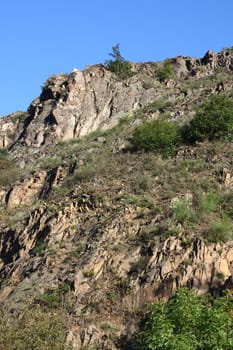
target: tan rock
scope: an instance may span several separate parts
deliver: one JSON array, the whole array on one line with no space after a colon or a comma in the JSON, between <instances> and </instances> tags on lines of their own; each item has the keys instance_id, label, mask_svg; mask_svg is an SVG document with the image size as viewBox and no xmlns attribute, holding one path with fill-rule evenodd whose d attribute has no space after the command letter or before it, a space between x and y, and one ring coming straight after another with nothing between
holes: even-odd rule
<instances>
[{"instance_id":1,"label":"tan rock","mask_svg":"<svg viewBox=\"0 0 233 350\"><path fill-rule=\"evenodd\" d=\"M21 205L28 205L32 203L33 199L35 199L41 191L45 181L47 173L44 171L42 171L28 179L26 179L20 184L15 186L10 192L8 196L7 205L8 209L11 209Z\"/></svg>"}]
</instances>

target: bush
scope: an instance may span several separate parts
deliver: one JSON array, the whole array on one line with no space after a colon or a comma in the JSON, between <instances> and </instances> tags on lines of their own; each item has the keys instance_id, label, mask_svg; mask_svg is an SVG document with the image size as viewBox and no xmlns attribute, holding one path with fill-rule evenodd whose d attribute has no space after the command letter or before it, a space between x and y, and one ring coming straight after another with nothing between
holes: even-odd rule
<instances>
[{"instance_id":1,"label":"bush","mask_svg":"<svg viewBox=\"0 0 233 350\"><path fill-rule=\"evenodd\" d=\"M157 70L155 73L156 77L161 81L165 81L165 80L173 78L174 74L173 67L170 61L168 60L166 61L165 61L162 67L158 69Z\"/></svg>"},{"instance_id":2,"label":"bush","mask_svg":"<svg viewBox=\"0 0 233 350\"><path fill-rule=\"evenodd\" d=\"M184 288L179 290L174 297L167 302L153 303L144 324L142 332L139 335L138 350L208 350L219 349L223 350L232 349L233 339L233 306L232 301L225 297L214 300L208 300L205 296L199 297L189 290Z\"/></svg>"},{"instance_id":3,"label":"bush","mask_svg":"<svg viewBox=\"0 0 233 350\"><path fill-rule=\"evenodd\" d=\"M233 130L233 102L228 97L219 95L213 97L206 102L198 109L195 117L191 120L190 124L184 127L182 133L183 139L189 142L193 143L197 141L202 141L205 139L211 140L218 139L223 139L232 138Z\"/></svg>"},{"instance_id":4,"label":"bush","mask_svg":"<svg viewBox=\"0 0 233 350\"><path fill-rule=\"evenodd\" d=\"M144 123L145 124L140 125L134 129L132 137L130 141L133 146L135 150L156 151L164 156L168 156L173 155L176 149L179 139L179 135L177 125L174 123L168 122L162 119L158 119L153 121Z\"/></svg>"},{"instance_id":5,"label":"bush","mask_svg":"<svg viewBox=\"0 0 233 350\"><path fill-rule=\"evenodd\" d=\"M177 200L174 206L174 210L175 218L177 222L182 224L186 222L186 221L193 220L194 218L194 213L188 201L186 200Z\"/></svg>"},{"instance_id":6,"label":"bush","mask_svg":"<svg viewBox=\"0 0 233 350\"><path fill-rule=\"evenodd\" d=\"M219 194L214 192L209 192L207 193L203 193L199 194L199 201L198 205L199 205L200 212L209 213L215 212L215 211L219 210L219 207L221 198Z\"/></svg>"},{"instance_id":7,"label":"bush","mask_svg":"<svg viewBox=\"0 0 233 350\"><path fill-rule=\"evenodd\" d=\"M204 233L204 239L205 237L208 241L209 242L215 242L213 243L220 242L225 242L232 239L233 235L232 234L232 226L230 221L231 220L226 217L225 218L216 220L212 222L208 231Z\"/></svg>"},{"instance_id":8,"label":"bush","mask_svg":"<svg viewBox=\"0 0 233 350\"><path fill-rule=\"evenodd\" d=\"M113 52L109 54L114 59L107 60L105 63L106 68L113 73L115 73L119 79L126 79L134 75L131 64L123 58L120 52L119 44L116 44L118 45L112 47L112 50Z\"/></svg>"}]
</instances>

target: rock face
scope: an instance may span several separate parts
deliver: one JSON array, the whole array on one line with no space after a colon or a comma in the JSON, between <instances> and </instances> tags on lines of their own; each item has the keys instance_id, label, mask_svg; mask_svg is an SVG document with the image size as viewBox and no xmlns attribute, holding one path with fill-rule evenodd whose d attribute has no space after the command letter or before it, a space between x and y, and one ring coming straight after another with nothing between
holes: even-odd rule
<instances>
[{"instance_id":1,"label":"rock face","mask_svg":"<svg viewBox=\"0 0 233 350\"><path fill-rule=\"evenodd\" d=\"M19 136L23 126L23 121L26 117L28 113L22 112L15 112L10 115L3 118L0 118L0 148L5 148L9 146L14 140L16 138Z\"/></svg>"},{"instance_id":2,"label":"rock face","mask_svg":"<svg viewBox=\"0 0 233 350\"><path fill-rule=\"evenodd\" d=\"M78 199L74 196L69 203L61 208L54 207L55 213L45 205L31 212L30 216L21 220L22 225L13 229L2 230L0 245L0 264L1 278L9 282L1 289L0 300L4 302L6 308L21 309L25 300L32 300L49 290L55 290L62 284L69 286L72 296L72 312L75 319L84 321L74 323L69 332L67 340L71 340L76 349L81 349L85 346L93 346L97 343L101 346L109 346L113 349L119 348L111 342L111 337L103 328L106 322L119 328L114 336L130 334L135 331L131 320L131 330L123 314L142 307L148 302L167 299L179 288L187 286L195 289L202 294L210 291L215 295L219 295L227 282L231 280L233 271L233 242L209 244L198 238L188 243L182 238L171 237L147 244L145 240L142 246L130 243L129 238L133 243L141 233L144 222L137 219L137 208L128 205L122 212L119 205L111 204L111 208L103 208L91 194L86 194ZM152 221L146 223L155 229L157 224ZM46 242L46 246L40 247L41 242Z\"/></svg>"},{"instance_id":3,"label":"rock face","mask_svg":"<svg viewBox=\"0 0 233 350\"><path fill-rule=\"evenodd\" d=\"M164 90L164 82L162 86L156 77L155 72L164 64L160 62L156 65L152 63L143 63L133 64L134 76L128 80L120 81L102 65L92 66L83 71L75 69L68 75L59 75L50 77L44 85L43 90L39 98L35 99L29 107L28 115L19 129L9 118L1 119L0 128L1 132L0 147L4 147L10 144L20 144L28 146L32 145L39 146L73 138L79 137L97 129L106 129L115 126L121 117L130 113L136 109L147 105L158 98L173 94L174 99L177 95L176 87L178 83L165 82L169 91ZM189 77L197 78L209 76L223 67L229 71L233 70L233 56L232 51L225 51L219 54L210 51L201 59L197 59L181 56L170 60L177 78L185 79Z\"/></svg>"},{"instance_id":4,"label":"rock face","mask_svg":"<svg viewBox=\"0 0 233 350\"><path fill-rule=\"evenodd\" d=\"M22 143L28 146L33 145L39 146L45 144L56 142L58 140L65 140L84 135L99 128L101 129L110 128L117 124L119 118L139 107L147 104L153 100L156 95L155 89L144 90L142 83L137 77L131 79L129 83L117 81L112 74L101 65L97 65L89 68L82 72L75 70L67 76L58 76L49 79L44 88L40 97L34 101L29 108L28 126L19 138L18 142Z\"/></svg>"},{"instance_id":5,"label":"rock face","mask_svg":"<svg viewBox=\"0 0 233 350\"><path fill-rule=\"evenodd\" d=\"M163 159L155 153L133 153L127 144L134 127L143 120L156 118L161 114L176 121L187 120L194 115L196 106L210 96L221 93L231 96L232 86L233 52L228 50L217 54L210 51L201 59L180 56L168 61L173 65L174 74L173 78L159 81L154 72L164 67L164 62L131 64L136 75L121 82L102 65L90 66L84 71L73 70L69 75L52 76L45 84L40 97L34 100L26 113L15 113L0 120L0 147L9 149L0 153L0 169L8 170L6 164L19 171L12 181L0 178L0 303L4 301L4 311L9 315L21 313L27 305L46 306L44 296L59 296L59 306L68 316L67 342L71 341L76 350L87 348L108 350L127 349L127 338L138 330L138 312L148 302L168 299L180 287L194 288L200 294L209 292L218 297L225 288L232 292L233 259L232 222L223 222L223 218L232 216L232 159L233 143L215 143L206 142L193 146L184 144L173 158ZM79 136L85 135L97 129L109 129L117 125L113 130L100 136L93 134L79 140ZM182 211L189 210L187 216L178 216L174 209L177 203L186 204ZM224 225L217 226L219 239L212 239L211 223ZM203 198L212 201L202 213L200 202ZM134 114L132 119L118 121L125 114ZM214 191L221 197L220 205L217 201ZM70 140L70 142L57 142L61 140Z\"/></svg>"}]
</instances>

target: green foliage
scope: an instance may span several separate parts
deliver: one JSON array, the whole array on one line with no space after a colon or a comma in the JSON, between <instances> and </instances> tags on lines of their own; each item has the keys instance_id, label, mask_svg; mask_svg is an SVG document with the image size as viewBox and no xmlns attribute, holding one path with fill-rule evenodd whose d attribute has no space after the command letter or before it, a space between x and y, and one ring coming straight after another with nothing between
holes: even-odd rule
<instances>
[{"instance_id":1,"label":"green foliage","mask_svg":"<svg viewBox=\"0 0 233 350\"><path fill-rule=\"evenodd\" d=\"M12 118L13 118L13 121L16 122L16 121L23 122L26 118L28 115L28 113L27 112L19 111L17 112L15 112Z\"/></svg>"},{"instance_id":2,"label":"green foliage","mask_svg":"<svg viewBox=\"0 0 233 350\"><path fill-rule=\"evenodd\" d=\"M129 194L127 195L126 195L122 198L122 202L128 204L136 206L143 208L152 208L153 206L153 202L150 198L140 197L142 196L137 196Z\"/></svg>"},{"instance_id":3,"label":"green foliage","mask_svg":"<svg viewBox=\"0 0 233 350\"><path fill-rule=\"evenodd\" d=\"M155 73L156 77L159 78L160 81L165 81L165 80L173 78L174 75L173 66L169 60L166 60L161 68L158 68Z\"/></svg>"},{"instance_id":4,"label":"green foliage","mask_svg":"<svg viewBox=\"0 0 233 350\"><path fill-rule=\"evenodd\" d=\"M0 160L6 157L7 157L7 153L8 153L6 148L0 148Z\"/></svg>"},{"instance_id":5,"label":"green foliage","mask_svg":"<svg viewBox=\"0 0 233 350\"><path fill-rule=\"evenodd\" d=\"M174 154L179 140L179 135L177 125L174 123L165 120L159 119L148 122L144 123L136 127L134 130L130 141L133 146L135 150L156 151L164 156L169 156Z\"/></svg>"},{"instance_id":6,"label":"green foliage","mask_svg":"<svg viewBox=\"0 0 233 350\"><path fill-rule=\"evenodd\" d=\"M114 59L107 60L105 63L106 68L113 73L115 73L118 78L123 80L129 78L134 75L131 64L123 58L120 52L120 47L118 43L117 45L112 47L112 53L108 54Z\"/></svg>"},{"instance_id":7,"label":"green foliage","mask_svg":"<svg viewBox=\"0 0 233 350\"><path fill-rule=\"evenodd\" d=\"M144 192L149 191L149 190L151 186L151 179L144 175L140 174L141 175L136 175L133 180L133 187L134 191L140 193L140 192Z\"/></svg>"},{"instance_id":8,"label":"green foliage","mask_svg":"<svg viewBox=\"0 0 233 350\"><path fill-rule=\"evenodd\" d=\"M55 167L59 166L62 162L62 161L61 157L49 157L44 159L43 159L40 164L40 168L41 167L46 170L49 169L55 168Z\"/></svg>"},{"instance_id":9,"label":"green foliage","mask_svg":"<svg viewBox=\"0 0 233 350\"><path fill-rule=\"evenodd\" d=\"M232 218L233 214L233 194L231 190L230 192L226 193L221 199L220 203L222 208L226 214L227 215L231 216Z\"/></svg>"},{"instance_id":10,"label":"green foliage","mask_svg":"<svg viewBox=\"0 0 233 350\"><path fill-rule=\"evenodd\" d=\"M151 114L157 111L164 112L169 109L172 105L172 102L167 99L168 98L160 97L152 102L146 106L142 108L142 110L146 115Z\"/></svg>"},{"instance_id":11,"label":"green foliage","mask_svg":"<svg viewBox=\"0 0 233 350\"><path fill-rule=\"evenodd\" d=\"M38 303L44 307L45 307L49 309L55 309L59 307L61 302L59 293L56 291L51 290L46 293L41 295L37 300Z\"/></svg>"},{"instance_id":12,"label":"green foliage","mask_svg":"<svg viewBox=\"0 0 233 350\"><path fill-rule=\"evenodd\" d=\"M95 171L92 165L90 164L86 164L88 165L85 165L76 170L73 176L73 179L74 183L79 183L87 181L91 179L95 176Z\"/></svg>"},{"instance_id":13,"label":"green foliage","mask_svg":"<svg viewBox=\"0 0 233 350\"><path fill-rule=\"evenodd\" d=\"M65 296L69 291L70 289L68 285L66 284L61 284L56 288L48 290L43 294L38 295L38 296L35 300L35 304L39 304L44 310L52 310L57 309L62 306L63 302L64 302Z\"/></svg>"},{"instance_id":14,"label":"green foliage","mask_svg":"<svg viewBox=\"0 0 233 350\"><path fill-rule=\"evenodd\" d=\"M174 205L174 211L175 217L177 222L182 223L183 223L194 218L194 213L188 201L186 200L177 200Z\"/></svg>"},{"instance_id":15,"label":"green foliage","mask_svg":"<svg viewBox=\"0 0 233 350\"><path fill-rule=\"evenodd\" d=\"M139 335L138 350L230 350L233 346L233 317L232 312L233 310L232 297L229 301L225 296L216 300L209 300L205 296L199 297L187 289L180 289L173 298L166 302L153 303L151 307L147 318Z\"/></svg>"},{"instance_id":16,"label":"green foliage","mask_svg":"<svg viewBox=\"0 0 233 350\"><path fill-rule=\"evenodd\" d=\"M81 244L81 243L76 247L75 248L71 253L70 251L70 256L76 258L78 258L82 252L83 252L85 248L84 244Z\"/></svg>"},{"instance_id":17,"label":"green foliage","mask_svg":"<svg viewBox=\"0 0 233 350\"><path fill-rule=\"evenodd\" d=\"M211 192L207 193L203 193L199 195L199 209L205 213L209 213L213 212L217 210L219 206L220 200L221 199L219 194L214 192Z\"/></svg>"},{"instance_id":18,"label":"green foliage","mask_svg":"<svg viewBox=\"0 0 233 350\"><path fill-rule=\"evenodd\" d=\"M205 139L211 140L218 139L225 139L232 138L233 132L233 102L229 98L225 96L218 95L211 98L201 106L198 109L195 117L191 121L189 125L184 126L182 131L183 139L189 142L193 143L197 141L202 141Z\"/></svg>"},{"instance_id":19,"label":"green foliage","mask_svg":"<svg viewBox=\"0 0 233 350\"><path fill-rule=\"evenodd\" d=\"M225 242L228 240L232 239L233 236L232 231L232 226L230 221L227 217L223 217L225 218L214 220L210 225L210 227L208 231L204 233L204 237L208 239L209 242Z\"/></svg>"},{"instance_id":20,"label":"green foliage","mask_svg":"<svg viewBox=\"0 0 233 350\"><path fill-rule=\"evenodd\" d=\"M42 256L44 255L46 250L48 247L48 243L47 241L39 240L31 251L32 254L35 255Z\"/></svg>"}]
</instances>

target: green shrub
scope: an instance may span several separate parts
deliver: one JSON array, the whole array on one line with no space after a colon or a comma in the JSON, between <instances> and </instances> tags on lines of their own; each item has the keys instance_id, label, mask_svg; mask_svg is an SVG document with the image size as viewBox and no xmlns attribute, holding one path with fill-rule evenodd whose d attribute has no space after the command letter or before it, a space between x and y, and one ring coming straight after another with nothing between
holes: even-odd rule
<instances>
[{"instance_id":1,"label":"green shrub","mask_svg":"<svg viewBox=\"0 0 233 350\"><path fill-rule=\"evenodd\" d=\"M179 135L177 125L173 123L160 119L144 123L138 126L134 129L133 134L130 141L132 145L135 150L156 151L164 156L168 156L173 155L176 149L179 139Z\"/></svg>"},{"instance_id":2,"label":"green shrub","mask_svg":"<svg viewBox=\"0 0 233 350\"><path fill-rule=\"evenodd\" d=\"M94 167L90 164L86 164L88 165L85 165L76 170L73 176L74 185L75 184L83 182L88 181L94 177L95 177L95 172Z\"/></svg>"},{"instance_id":3,"label":"green shrub","mask_svg":"<svg viewBox=\"0 0 233 350\"><path fill-rule=\"evenodd\" d=\"M193 143L197 141L202 141L205 139L211 140L218 139L226 139L232 138L233 132L233 102L228 97L219 95L211 98L201 106L197 109L196 115L191 121L189 125L184 126L182 132L183 140Z\"/></svg>"},{"instance_id":4,"label":"green shrub","mask_svg":"<svg viewBox=\"0 0 233 350\"><path fill-rule=\"evenodd\" d=\"M8 153L6 148L0 148L0 159L7 157L7 155Z\"/></svg>"},{"instance_id":5,"label":"green shrub","mask_svg":"<svg viewBox=\"0 0 233 350\"><path fill-rule=\"evenodd\" d=\"M178 200L174 205L174 212L176 221L182 224L186 222L187 221L194 219L194 213L188 201L186 200Z\"/></svg>"},{"instance_id":6,"label":"green shrub","mask_svg":"<svg viewBox=\"0 0 233 350\"><path fill-rule=\"evenodd\" d=\"M44 255L46 250L48 247L48 243L47 241L39 240L36 244L31 251L31 254L34 255L42 256Z\"/></svg>"},{"instance_id":7,"label":"green shrub","mask_svg":"<svg viewBox=\"0 0 233 350\"><path fill-rule=\"evenodd\" d=\"M133 188L135 192L144 192L149 191L149 190L151 186L151 180L150 178L146 176L141 174L142 175L136 175L133 180Z\"/></svg>"},{"instance_id":8,"label":"green shrub","mask_svg":"<svg viewBox=\"0 0 233 350\"><path fill-rule=\"evenodd\" d=\"M221 199L219 194L218 193L210 192L208 193L203 193L199 195L199 210L200 208L201 212L208 213L215 212L219 207L220 199Z\"/></svg>"},{"instance_id":9,"label":"green shrub","mask_svg":"<svg viewBox=\"0 0 233 350\"><path fill-rule=\"evenodd\" d=\"M112 50L113 52L109 54L113 59L107 60L105 63L106 68L117 76L118 78L123 80L128 78L134 75L134 72L132 71L132 67L130 63L131 62L125 61L120 52L119 44L116 44L118 45L112 47Z\"/></svg>"},{"instance_id":10,"label":"green shrub","mask_svg":"<svg viewBox=\"0 0 233 350\"><path fill-rule=\"evenodd\" d=\"M233 309L232 298L229 300L225 297L213 300L204 296L200 297L187 289L180 289L173 298L166 302L158 302L152 304L147 317L144 322L142 331L139 333L138 350L211 350L215 349L228 350L232 349L233 339Z\"/></svg>"},{"instance_id":11,"label":"green shrub","mask_svg":"<svg viewBox=\"0 0 233 350\"><path fill-rule=\"evenodd\" d=\"M36 299L36 303L38 304L45 309L58 309L61 304L61 296L58 292L57 290L51 290L43 294L42 294Z\"/></svg>"},{"instance_id":12,"label":"green shrub","mask_svg":"<svg viewBox=\"0 0 233 350\"><path fill-rule=\"evenodd\" d=\"M64 303L66 294L70 291L70 289L69 285L61 282L57 288L55 288L47 290L44 294L40 294L35 298L34 303L38 305L40 305L40 307L46 311L51 310L58 309L62 307Z\"/></svg>"},{"instance_id":13,"label":"green shrub","mask_svg":"<svg viewBox=\"0 0 233 350\"><path fill-rule=\"evenodd\" d=\"M155 74L157 78L161 81L165 81L165 80L173 78L174 75L173 66L169 60L168 60L166 61L165 61L162 67L156 70Z\"/></svg>"},{"instance_id":14,"label":"green shrub","mask_svg":"<svg viewBox=\"0 0 233 350\"><path fill-rule=\"evenodd\" d=\"M222 196L221 201L220 203L223 210L225 214L231 217L233 216L233 195L232 191L229 192L224 194L226 195Z\"/></svg>"},{"instance_id":15,"label":"green shrub","mask_svg":"<svg viewBox=\"0 0 233 350\"><path fill-rule=\"evenodd\" d=\"M49 157L44 159L43 159L40 164L40 168L41 167L46 170L54 168L58 166L62 163L62 161L61 157Z\"/></svg>"},{"instance_id":16,"label":"green shrub","mask_svg":"<svg viewBox=\"0 0 233 350\"><path fill-rule=\"evenodd\" d=\"M228 218L224 218L222 219L218 219L212 222L208 231L204 233L204 238L205 238L210 242L225 242L228 240L232 239L233 236L232 231L232 226L229 219Z\"/></svg>"},{"instance_id":17,"label":"green shrub","mask_svg":"<svg viewBox=\"0 0 233 350\"><path fill-rule=\"evenodd\" d=\"M136 206L143 208L152 208L153 206L153 202L150 198L140 197L142 196L137 196L129 194L126 194L122 199L123 203L124 203Z\"/></svg>"}]
</instances>

